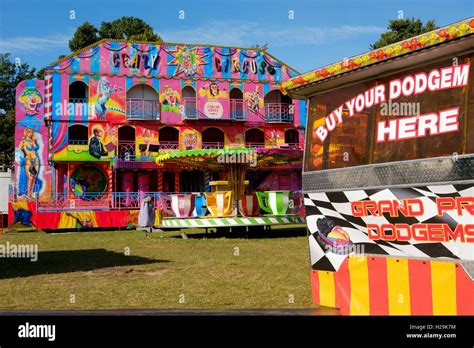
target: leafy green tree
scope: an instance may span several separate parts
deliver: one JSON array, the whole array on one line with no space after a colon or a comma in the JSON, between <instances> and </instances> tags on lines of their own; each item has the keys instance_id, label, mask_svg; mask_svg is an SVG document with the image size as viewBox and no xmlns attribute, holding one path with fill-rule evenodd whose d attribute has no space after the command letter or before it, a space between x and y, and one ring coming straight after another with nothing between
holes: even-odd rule
<instances>
[{"instance_id":1,"label":"leafy green tree","mask_svg":"<svg viewBox=\"0 0 474 348\"><path fill-rule=\"evenodd\" d=\"M0 127L2 131L0 135L0 170L4 170L9 169L13 170L14 166L14 145L15 123L15 110L13 109L4 114L0 114Z\"/></svg>"},{"instance_id":2,"label":"leafy green tree","mask_svg":"<svg viewBox=\"0 0 474 348\"><path fill-rule=\"evenodd\" d=\"M94 43L100 39L97 34L98 32L97 28L88 22L84 22L82 25L77 28L72 38L69 42L69 47L72 52L76 51Z\"/></svg>"},{"instance_id":3,"label":"leafy green tree","mask_svg":"<svg viewBox=\"0 0 474 348\"><path fill-rule=\"evenodd\" d=\"M2 92L0 98L0 169L13 168L14 160L14 144L15 122L15 93L17 84L23 80L35 78L35 68L30 68L28 64L19 62L11 61L9 53L0 55L0 89Z\"/></svg>"},{"instance_id":4,"label":"leafy green tree","mask_svg":"<svg viewBox=\"0 0 474 348\"><path fill-rule=\"evenodd\" d=\"M389 30L384 33L382 33L380 39L375 42L376 43L370 45L370 49L374 50L409 38L437 29L436 25L435 20L429 20L423 25L421 19L416 19L412 18L410 19L402 19L390 20L387 29Z\"/></svg>"},{"instance_id":5,"label":"leafy green tree","mask_svg":"<svg viewBox=\"0 0 474 348\"><path fill-rule=\"evenodd\" d=\"M69 49L73 52L81 49L96 42L101 39L120 39L142 41L160 41L161 37L155 33L152 27L141 19L139 18L129 16L125 16L109 22L102 22L100 28L98 29L87 21L77 28L72 38L69 42Z\"/></svg>"},{"instance_id":6,"label":"leafy green tree","mask_svg":"<svg viewBox=\"0 0 474 348\"><path fill-rule=\"evenodd\" d=\"M43 69L38 70L36 74L36 78L40 80L43 80L44 78L44 76L46 68L41 68Z\"/></svg>"},{"instance_id":7,"label":"leafy green tree","mask_svg":"<svg viewBox=\"0 0 474 348\"><path fill-rule=\"evenodd\" d=\"M158 41L161 39L159 35L155 34L152 27L141 19L129 16L125 16L110 22L102 22L99 31L99 37L102 38L119 39L143 41Z\"/></svg>"},{"instance_id":8,"label":"leafy green tree","mask_svg":"<svg viewBox=\"0 0 474 348\"><path fill-rule=\"evenodd\" d=\"M0 89L2 92L0 96L0 109L7 111L15 108L15 91L17 84L23 80L35 78L35 68L30 68L28 64L10 60L10 53L0 55Z\"/></svg>"}]
</instances>

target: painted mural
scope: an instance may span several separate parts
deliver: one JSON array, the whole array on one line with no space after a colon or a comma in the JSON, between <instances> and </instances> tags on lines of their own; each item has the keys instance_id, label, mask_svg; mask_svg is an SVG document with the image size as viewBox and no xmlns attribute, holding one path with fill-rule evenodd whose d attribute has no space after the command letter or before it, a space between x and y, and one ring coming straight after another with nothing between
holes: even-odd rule
<instances>
[{"instance_id":1,"label":"painted mural","mask_svg":"<svg viewBox=\"0 0 474 348\"><path fill-rule=\"evenodd\" d=\"M201 144L201 141L200 134L197 130L190 128L183 128L182 131L182 136L181 141L183 145L182 148L186 150L191 150L200 148Z\"/></svg>"},{"instance_id":2,"label":"painted mural","mask_svg":"<svg viewBox=\"0 0 474 348\"><path fill-rule=\"evenodd\" d=\"M165 80L160 83L160 95L159 99L161 104L161 108L160 119L163 123L174 123L178 120L181 120L185 112L183 102L182 89L180 80Z\"/></svg>"},{"instance_id":3,"label":"painted mural","mask_svg":"<svg viewBox=\"0 0 474 348\"><path fill-rule=\"evenodd\" d=\"M105 120L107 112L114 111L121 114L125 114L124 108L117 101L111 100L111 96L115 94L118 91L123 91L122 87L112 84L106 77L101 77L97 83L96 92L94 97L95 101L94 106L95 115L97 120ZM94 87L95 83L91 86Z\"/></svg>"},{"instance_id":4,"label":"painted mural","mask_svg":"<svg viewBox=\"0 0 474 348\"><path fill-rule=\"evenodd\" d=\"M245 105L248 111L253 114L257 114L261 111L260 110L264 105L264 101L261 94L259 86L255 86L254 89L248 88L244 95L244 97Z\"/></svg>"},{"instance_id":5,"label":"painted mural","mask_svg":"<svg viewBox=\"0 0 474 348\"><path fill-rule=\"evenodd\" d=\"M283 64L265 51L250 49L193 45L153 44L146 44L110 41L102 41L96 45L49 67L52 71L74 73L91 73L107 75L133 75L163 77L196 78L194 79L217 78L280 82L297 75L295 71Z\"/></svg>"},{"instance_id":6,"label":"painted mural","mask_svg":"<svg viewBox=\"0 0 474 348\"><path fill-rule=\"evenodd\" d=\"M44 81L34 81L24 81L19 84L16 91L16 100L17 126L15 129L15 161L16 165L15 178L15 192L17 196L26 199L35 199L38 195L47 194L51 190L47 185L51 172L47 160L47 137L48 131L44 124Z\"/></svg>"},{"instance_id":7,"label":"painted mural","mask_svg":"<svg viewBox=\"0 0 474 348\"><path fill-rule=\"evenodd\" d=\"M40 229L86 229L101 227L115 227L129 229L133 229L138 222L139 210L105 211L80 211L72 212L68 211L60 212L38 212L36 208L35 202L28 202L19 200L11 203L9 207L9 214L12 218L10 223L18 223L24 226L28 226ZM158 226L161 220L161 215L157 214L154 223Z\"/></svg>"},{"instance_id":8,"label":"painted mural","mask_svg":"<svg viewBox=\"0 0 474 348\"><path fill-rule=\"evenodd\" d=\"M23 106L26 116L33 117L37 116L40 111L39 109L42 104L42 97L38 90L34 87L26 87L21 94L18 100Z\"/></svg>"},{"instance_id":9,"label":"painted mural","mask_svg":"<svg viewBox=\"0 0 474 348\"><path fill-rule=\"evenodd\" d=\"M231 115L230 116L229 109L229 102L227 88L228 83L219 83L215 82L207 83L199 81L198 86L200 86L199 91L199 110L202 115L209 119L229 119Z\"/></svg>"},{"instance_id":10,"label":"painted mural","mask_svg":"<svg viewBox=\"0 0 474 348\"><path fill-rule=\"evenodd\" d=\"M176 48L172 50L165 51L174 58L167 64L171 66L177 66L172 76L178 76L183 74L187 77L196 76L202 77L203 75L202 65L206 64L204 57L206 56L199 47L189 48L186 46L176 46Z\"/></svg>"},{"instance_id":11,"label":"painted mural","mask_svg":"<svg viewBox=\"0 0 474 348\"><path fill-rule=\"evenodd\" d=\"M23 132L23 136L17 148L20 155L19 158L19 165L20 171L17 189L20 196L25 195L29 197L33 197L33 193L40 193L43 184L40 173L41 163L41 157L38 152L40 149L40 140L37 138L33 129L25 127Z\"/></svg>"},{"instance_id":12,"label":"painted mural","mask_svg":"<svg viewBox=\"0 0 474 348\"><path fill-rule=\"evenodd\" d=\"M76 124L76 123L69 125L81 125L86 128L87 136L85 139L70 139L71 134L68 134L68 128L64 129L66 140L60 149L56 149L53 158L56 161L109 161L114 157L117 145L117 128L107 124L95 122L87 122L89 123Z\"/></svg>"},{"instance_id":13,"label":"painted mural","mask_svg":"<svg viewBox=\"0 0 474 348\"><path fill-rule=\"evenodd\" d=\"M70 165L69 183L71 192L77 197L86 200L93 198L96 198L95 195L86 195L92 193L99 195L103 193L107 190L108 182L106 173L100 166L83 164L81 165Z\"/></svg>"},{"instance_id":14,"label":"painted mural","mask_svg":"<svg viewBox=\"0 0 474 348\"><path fill-rule=\"evenodd\" d=\"M162 107L162 112L171 112L177 114L181 114L182 112L181 96L179 91L176 90L165 84L163 91L160 96L160 100Z\"/></svg>"}]
</instances>

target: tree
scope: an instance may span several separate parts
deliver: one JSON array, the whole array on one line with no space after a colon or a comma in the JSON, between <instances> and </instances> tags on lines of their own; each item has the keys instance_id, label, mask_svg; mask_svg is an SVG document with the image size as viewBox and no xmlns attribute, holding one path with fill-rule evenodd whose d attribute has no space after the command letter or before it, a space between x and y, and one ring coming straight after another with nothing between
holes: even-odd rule
<instances>
[{"instance_id":1,"label":"tree","mask_svg":"<svg viewBox=\"0 0 474 348\"><path fill-rule=\"evenodd\" d=\"M424 26L420 18L416 19L412 18L410 19L402 19L390 20L387 29L389 30L384 33L382 33L380 39L375 42L376 43L370 45L370 49L373 50L410 38L433 30L437 29L436 25L435 20L428 20Z\"/></svg>"},{"instance_id":2,"label":"tree","mask_svg":"<svg viewBox=\"0 0 474 348\"><path fill-rule=\"evenodd\" d=\"M15 110L13 109L7 112L6 115L0 115L0 127L2 131L0 135L0 170L4 171L4 170L8 169L13 170L14 166L14 152L15 154L14 145L15 123Z\"/></svg>"},{"instance_id":3,"label":"tree","mask_svg":"<svg viewBox=\"0 0 474 348\"><path fill-rule=\"evenodd\" d=\"M7 111L15 108L15 91L17 84L23 80L35 78L35 69L29 67L29 65L25 63L21 64L21 61L16 62L10 61L10 53L0 55L0 89L2 92L0 98L0 109Z\"/></svg>"},{"instance_id":4,"label":"tree","mask_svg":"<svg viewBox=\"0 0 474 348\"><path fill-rule=\"evenodd\" d=\"M23 80L31 79L35 79L35 69L30 67L25 63L11 61L9 57L9 53L0 55L0 89L2 92L0 99L0 168L4 169L8 168L12 169L14 162L14 144L15 122L15 93L17 84Z\"/></svg>"},{"instance_id":5,"label":"tree","mask_svg":"<svg viewBox=\"0 0 474 348\"><path fill-rule=\"evenodd\" d=\"M97 28L88 22L84 22L82 25L77 28L72 38L69 42L69 47L72 52L76 51L92 44L99 40L99 38L97 34L98 32Z\"/></svg>"},{"instance_id":6,"label":"tree","mask_svg":"<svg viewBox=\"0 0 474 348\"><path fill-rule=\"evenodd\" d=\"M44 76L46 69L45 67L37 71L36 76L37 79L42 80L44 79Z\"/></svg>"},{"instance_id":7,"label":"tree","mask_svg":"<svg viewBox=\"0 0 474 348\"><path fill-rule=\"evenodd\" d=\"M101 39L119 39L141 41L160 41L161 37L155 33L152 27L141 19L139 18L129 16L125 16L110 22L102 22L99 30L93 25L88 22L85 22L77 28L72 38L69 42L69 49L73 52L81 49L96 42Z\"/></svg>"},{"instance_id":8,"label":"tree","mask_svg":"<svg viewBox=\"0 0 474 348\"><path fill-rule=\"evenodd\" d=\"M159 35L155 34L152 27L141 19L134 17L125 16L110 22L102 22L99 31L99 37L103 39L105 38L144 41L158 41L161 39Z\"/></svg>"}]
</instances>

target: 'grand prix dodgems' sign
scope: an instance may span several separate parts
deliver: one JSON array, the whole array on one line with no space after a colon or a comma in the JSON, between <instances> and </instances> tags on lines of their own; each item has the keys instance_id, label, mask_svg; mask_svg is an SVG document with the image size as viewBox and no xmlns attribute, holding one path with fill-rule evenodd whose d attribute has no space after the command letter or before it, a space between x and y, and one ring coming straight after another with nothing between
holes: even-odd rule
<instances>
[{"instance_id":1,"label":"'grand prix dodgems' sign","mask_svg":"<svg viewBox=\"0 0 474 348\"><path fill-rule=\"evenodd\" d=\"M319 193L305 193L305 202L312 268L319 270L337 271L346 256L350 254L375 254L433 259L440 258L467 260L474 260L474 185L441 185L400 188L373 189Z\"/></svg>"},{"instance_id":2,"label":"'grand prix dodgems' sign","mask_svg":"<svg viewBox=\"0 0 474 348\"><path fill-rule=\"evenodd\" d=\"M399 79L394 79L385 84L377 85L361 93L342 104L325 117L325 122L314 130L315 137L324 142L328 135L340 124L344 122L344 118L349 118L375 106L396 100L402 97L411 97L425 93L467 86L469 81L469 64L454 66L449 66L439 69L434 69L427 73L420 73L404 76ZM378 122L376 126L376 139L377 143L418 138L459 131L459 106L443 110L391 120Z\"/></svg>"}]
</instances>

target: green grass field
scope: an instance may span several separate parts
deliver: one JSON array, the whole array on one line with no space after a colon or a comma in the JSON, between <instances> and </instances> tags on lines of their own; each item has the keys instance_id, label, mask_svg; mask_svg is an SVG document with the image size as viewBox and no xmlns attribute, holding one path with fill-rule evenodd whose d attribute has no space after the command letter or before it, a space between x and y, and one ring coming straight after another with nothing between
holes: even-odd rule
<instances>
[{"instance_id":1,"label":"green grass field","mask_svg":"<svg viewBox=\"0 0 474 348\"><path fill-rule=\"evenodd\" d=\"M248 238L234 237L230 233L225 237L205 234L199 230L192 231L187 240L181 239L179 232L154 233L148 240L142 231L61 233L47 234L40 232L6 233L0 237L0 244L38 244L38 262L32 262L28 259L0 258L0 310L125 309L136 308L159 309L243 309L266 308L314 308L311 298L308 242L304 230L281 228L270 231L271 238L253 235Z\"/></svg>"}]
</instances>

